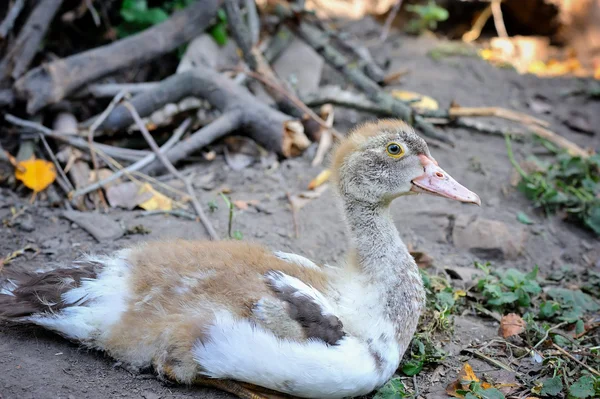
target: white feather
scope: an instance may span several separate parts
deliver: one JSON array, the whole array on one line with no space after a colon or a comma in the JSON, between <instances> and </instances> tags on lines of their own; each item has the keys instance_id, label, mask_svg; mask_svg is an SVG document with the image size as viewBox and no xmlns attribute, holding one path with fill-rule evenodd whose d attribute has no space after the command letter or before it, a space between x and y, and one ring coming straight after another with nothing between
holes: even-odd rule
<instances>
[{"instance_id":1,"label":"white feather","mask_svg":"<svg viewBox=\"0 0 600 399\"><path fill-rule=\"evenodd\" d=\"M194 358L209 377L234 379L251 383L282 392L302 397L332 399L363 395L384 384L391 376L398 365L399 353L393 343L387 348L390 357L381 369L378 368L368 346L363 342L353 337L345 337L338 345L329 346L320 341L299 342L279 339L270 332L245 320L235 320L229 312L217 313L214 323L207 329L208 339L204 342L198 342L193 348Z\"/></svg>"},{"instance_id":2,"label":"white feather","mask_svg":"<svg viewBox=\"0 0 600 399\"><path fill-rule=\"evenodd\" d=\"M102 338L108 335L110 327L120 319L121 314L127 310L127 305L130 295L130 288L128 284L128 278L130 271L130 265L127 260L129 250L122 250L110 256L89 256L80 262L98 263L103 266L95 279L82 279L81 285L64 293L61 300L70 306L66 307L56 314L47 313L30 316L26 320L57 332L69 338L85 342L94 339L97 345L101 346Z\"/></svg>"},{"instance_id":3,"label":"white feather","mask_svg":"<svg viewBox=\"0 0 600 399\"><path fill-rule=\"evenodd\" d=\"M309 259L297 254L283 252L281 251L275 251L274 254L276 257L287 262L295 264L303 267L317 270L321 270L321 268Z\"/></svg>"}]
</instances>

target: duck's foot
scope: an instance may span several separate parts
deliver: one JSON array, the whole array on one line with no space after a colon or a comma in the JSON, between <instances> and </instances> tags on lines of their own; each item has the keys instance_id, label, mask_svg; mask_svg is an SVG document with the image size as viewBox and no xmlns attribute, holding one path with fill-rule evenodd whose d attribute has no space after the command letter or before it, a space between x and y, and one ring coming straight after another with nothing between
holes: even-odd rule
<instances>
[{"instance_id":1,"label":"duck's foot","mask_svg":"<svg viewBox=\"0 0 600 399\"><path fill-rule=\"evenodd\" d=\"M213 387L230 393L237 396L241 399L288 399L293 397L251 384L233 381L234 380L215 379L198 377L194 380L194 384Z\"/></svg>"}]
</instances>

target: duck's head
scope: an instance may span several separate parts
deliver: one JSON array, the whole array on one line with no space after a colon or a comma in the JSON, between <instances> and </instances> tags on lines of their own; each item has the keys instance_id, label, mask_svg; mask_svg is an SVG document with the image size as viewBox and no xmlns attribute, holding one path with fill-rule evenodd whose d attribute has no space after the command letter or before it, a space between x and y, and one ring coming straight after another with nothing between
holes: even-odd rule
<instances>
[{"instance_id":1,"label":"duck's head","mask_svg":"<svg viewBox=\"0 0 600 399\"><path fill-rule=\"evenodd\" d=\"M334 178L343 197L348 199L372 203L388 203L399 196L417 193L425 193L440 196L467 203L480 204L479 196L457 182L446 172L442 169L431 155L426 142L414 132L410 126L400 120L381 120L356 127L339 146L334 154L332 168Z\"/></svg>"}]
</instances>

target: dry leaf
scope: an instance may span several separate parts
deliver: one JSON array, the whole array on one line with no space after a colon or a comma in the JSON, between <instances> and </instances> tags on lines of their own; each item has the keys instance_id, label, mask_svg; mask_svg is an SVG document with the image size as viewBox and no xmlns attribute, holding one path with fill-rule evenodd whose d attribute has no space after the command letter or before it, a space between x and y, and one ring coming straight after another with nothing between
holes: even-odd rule
<instances>
[{"instance_id":1,"label":"dry leaf","mask_svg":"<svg viewBox=\"0 0 600 399\"><path fill-rule=\"evenodd\" d=\"M139 208L140 207L146 210L160 210L167 211L173 209L173 203L172 199L168 198L163 194L155 190L149 183L143 184L137 194L142 194L148 192L152 193L152 197L146 201L139 204Z\"/></svg>"},{"instance_id":2,"label":"dry leaf","mask_svg":"<svg viewBox=\"0 0 600 399\"><path fill-rule=\"evenodd\" d=\"M320 186L327 181L328 181L331 175L331 171L330 169L326 169L321 172L309 183L308 188L309 190L313 190L318 187Z\"/></svg>"},{"instance_id":3,"label":"dry leaf","mask_svg":"<svg viewBox=\"0 0 600 399\"><path fill-rule=\"evenodd\" d=\"M324 184L311 191L307 191L294 195L289 196L290 202L295 211L299 211L303 207L312 200L319 197L328 189L328 185Z\"/></svg>"},{"instance_id":4,"label":"dry leaf","mask_svg":"<svg viewBox=\"0 0 600 399\"><path fill-rule=\"evenodd\" d=\"M140 204L152 199L153 193L146 191L140 193L140 188L138 183L134 182L127 182L119 184L112 185L106 189L106 196L111 207L119 207L131 210Z\"/></svg>"},{"instance_id":5,"label":"dry leaf","mask_svg":"<svg viewBox=\"0 0 600 399\"><path fill-rule=\"evenodd\" d=\"M410 251L411 257L412 255L419 268L424 269L425 269L432 265L434 261L434 259L426 253L425 252L417 251Z\"/></svg>"},{"instance_id":6,"label":"dry leaf","mask_svg":"<svg viewBox=\"0 0 600 399\"><path fill-rule=\"evenodd\" d=\"M31 159L19 162L16 164L15 175L16 179L22 181L25 186L31 189L36 193L41 192L54 182L56 178L56 169L52 163L41 159L35 159L33 156Z\"/></svg>"},{"instance_id":7,"label":"dry leaf","mask_svg":"<svg viewBox=\"0 0 600 399\"><path fill-rule=\"evenodd\" d=\"M456 290L453 295L454 300L458 300L461 297L465 297L467 295L466 291L462 290Z\"/></svg>"},{"instance_id":8,"label":"dry leaf","mask_svg":"<svg viewBox=\"0 0 600 399\"><path fill-rule=\"evenodd\" d=\"M409 101L411 106L412 107L421 111L432 110L438 110L439 106L438 102L434 99L432 97L413 92L407 91L398 90L394 90L390 93L395 97L403 101Z\"/></svg>"},{"instance_id":9,"label":"dry leaf","mask_svg":"<svg viewBox=\"0 0 600 399\"><path fill-rule=\"evenodd\" d=\"M241 200L234 200L233 203L237 208L241 210L245 210L249 208L250 205L254 206L258 205L259 201L257 200L251 200L247 201Z\"/></svg>"},{"instance_id":10,"label":"dry leaf","mask_svg":"<svg viewBox=\"0 0 600 399\"><path fill-rule=\"evenodd\" d=\"M518 315L514 313L510 313L502 317L500 324L499 333L503 338L506 338L517 335L525 331L526 326L526 322Z\"/></svg>"},{"instance_id":11,"label":"dry leaf","mask_svg":"<svg viewBox=\"0 0 600 399\"><path fill-rule=\"evenodd\" d=\"M446 389L446 393L450 396L460 398L464 398L464 395L457 393L457 390L467 390L472 382L480 382L479 378L475 374L472 368L469 363L465 363L462 368L458 375L457 380L448 385Z\"/></svg>"}]
</instances>

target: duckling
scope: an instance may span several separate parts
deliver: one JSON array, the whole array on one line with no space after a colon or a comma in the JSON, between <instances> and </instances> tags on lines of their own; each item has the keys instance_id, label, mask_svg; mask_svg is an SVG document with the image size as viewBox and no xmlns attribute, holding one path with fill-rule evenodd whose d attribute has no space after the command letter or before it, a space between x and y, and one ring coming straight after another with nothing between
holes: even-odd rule
<instances>
[{"instance_id":1,"label":"duckling","mask_svg":"<svg viewBox=\"0 0 600 399\"><path fill-rule=\"evenodd\" d=\"M458 183L442 169L431 155L427 145L407 124L396 120L384 120L357 126L340 144L333 155L332 174L350 236L350 250L346 260L337 266L320 265L298 254L274 252L256 243L225 241L216 242L177 240L145 243L104 256L90 255L67 267L40 274L5 274L0 281L0 317L10 321L41 326L88 347L106 352L115 359L134 368L153 367L159 376L179 383L211 385L233 393L242 398L272 398L284 395L307 398L341 398L365 395L385 384L393 375L410 343L425 303L425 293L418 267L401 239L390 215L390 204L394 199L411 194L426 193L480 206L479 197Z\"/></svg>"}]
</instances>

